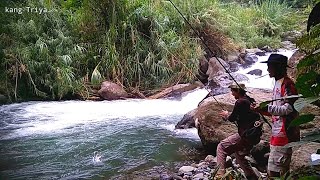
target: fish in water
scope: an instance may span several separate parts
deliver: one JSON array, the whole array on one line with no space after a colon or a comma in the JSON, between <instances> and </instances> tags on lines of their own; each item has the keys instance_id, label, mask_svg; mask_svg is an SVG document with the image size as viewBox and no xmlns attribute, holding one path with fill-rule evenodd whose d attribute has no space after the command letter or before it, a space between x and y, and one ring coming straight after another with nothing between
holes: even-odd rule
<instances>
[{"instance_id":1,"label":"fish in water","mask_svg":"<svg viewBox=\"0 0 320 180\"><path fill-rule=\"evenodd\" d=\"M93 162L97 163L101 162L101 155L96 151L95 150L93 157Z\"/></svg>"}]
</instances>

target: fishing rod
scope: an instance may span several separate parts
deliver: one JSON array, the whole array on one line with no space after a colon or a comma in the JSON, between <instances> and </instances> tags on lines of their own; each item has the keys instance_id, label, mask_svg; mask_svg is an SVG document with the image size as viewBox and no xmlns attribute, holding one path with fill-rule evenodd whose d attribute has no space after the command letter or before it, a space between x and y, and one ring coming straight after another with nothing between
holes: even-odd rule
<instances>
[{"instance_id":1,"label":"fishing rod","mask_svg":"<svg viewBox=\"0 0 320 180\"><path fill-rule=\"evenodd\" d=\"M235 79L231 74L230 72L219 59L219 58L216 57L214 52L213 52L205 41L201 36L197 30L195 30L195 29L185 17L182 13L172 1L173 0L166 0L169 1L178 12L184 20L190 27L194 32L200 39L205 46L213 56L214 57L216 58L220 65L221 65L231 78L236 84L240 89L244 90L238 83Z\"/></svg>"},{"instance_id":2,"label":"fishing rod","mask_svg":"<svg viewBox=\"0 0 320 180\"><path fill-rule=\"evenodd\" d=\"M173 0L166 0L169 1L172 5L174 7L184 20L190 27L194 32L200 39L201 41L209 51L216 59L219 63L224 69L226 72L236 84L239 88L240 89L245 91L239 84L231 74L230 72L219 59L219 58L216 57L214 52L213 52L205 41L200 35L198 31L196 30L195 29L185 17L182 13L172 1ZM270 124L264 116L259 112L258 112L264 121L272 128ZM217 100L214 96L212 96L214 99L219 105L222 109L223 111L224 109L221 104ZM209 92L209 93L211 96L211 92ZM202 83L201 80L200 82ZM202 102L204 99L201 101Z\"/></svg>"}]
</instances>

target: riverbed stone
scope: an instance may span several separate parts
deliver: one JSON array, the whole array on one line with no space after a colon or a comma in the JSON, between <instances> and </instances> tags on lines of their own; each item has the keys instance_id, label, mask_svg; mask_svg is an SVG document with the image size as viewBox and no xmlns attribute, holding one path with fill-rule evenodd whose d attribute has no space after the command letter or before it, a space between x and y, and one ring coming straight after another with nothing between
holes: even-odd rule
<instances>
[{"instance_id":1,"label":"riverbed stone","mask_svg":"<svg viewBox=\"0 0 320 180\"><path fill-rule=\"evenodd\" d=\"M217 162L217 158L212 155L207 155L204 161L210 163L216 163Z\"/></svg>"},{"instance_id":2,"label":"riverbed stone","mask_svg":"<svg viewBox=\"0 0 320 180\"><path fill-rule=\"evenodd\" d=\"M249 71L247 74L259 76L263 75L262 74L262 70L258 69L256 69Z\"/></svg>"},{"instance_id":3,"label":"riverbed stone","mask_svg":"<svg viewBox=\"0 0 320 180\"><path fill-rule=\"evenodd\" d=\"M244 68L246 68L250 67L250 66L258 61L258 57L254 54L247 54L244 59L244 64L240 65Z\"/></svg>"},{"instance_id":4,"label":"riverbed stone","mask_svg":"<svg viewBox=\"0 0 320 180\"><path fill-rule=\"evenodd\" d=\"M230 63L229 61L229 68L230 66L229 70L232 72L235 72L239 70L240 63L239 65L239 63L235 61L231 61Z\"/></svg>"},{"instance_id":5,"label":"riverbed stone","mask_svg":"<svg viewBox=\"0 0 320 180\"><path fill-rule=\"evenodd\" d=\"M176 124L175 129L184 129L191 128L195 127L195 121L194 116L196 111L195 109L188 112L188 113L184 115L182 119Z\"/></svg>"},{"instance_id":6,"label":"riverbed stone","mask_svg":"<svg viewBox=\"0 0 320 180\"><path fill-rule=\"evenodd\" d=\"M170 180L171 179L171 175L170 177L167 173L162 173L161 175L160 173L160 178L158 179L163 180Z\"/></svg>"},{"instance_id":7,"label":"riverbed stone","mask_svg":"<svg viewBox=\"0 0 320 180\"><path fill-rule=\"evenodd\" d=\"M205 176L204 175L203 173L199 173L195 175L194 174L193 178L197 178L201 179Z\"/></svg>"},{"instance_id":8,"label":"riverbed stone","mask_svg":"<svg viewBox=\"0 0 320 180\"><path fill-rule=\"evenodd\" d=\"M179 172L182 172L186 174L186 173L191 172L196 170L196 168L191 166L182 166L179 170Z\"/></svg>"},{"instance_id":9,"label":"riverbed stone","mask_svg":"<svg viewBox=\"0 0 320 180\"><path fill-rule=\"evenodd\" d=\"M266 52L256 52L255 54L259 56L266 56Z\"/></svg>"}]
</instances>

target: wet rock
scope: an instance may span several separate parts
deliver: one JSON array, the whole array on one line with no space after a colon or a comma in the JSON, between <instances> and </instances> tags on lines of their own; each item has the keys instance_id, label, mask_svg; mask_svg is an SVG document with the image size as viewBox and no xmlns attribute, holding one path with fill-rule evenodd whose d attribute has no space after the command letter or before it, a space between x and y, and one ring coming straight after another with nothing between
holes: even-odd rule
<instances>
[{"instance_id":1,"label":"wet rock","mask_svg":"<svg viewBox=\"0 0 320 180\"><path fill-rule=\"evenodd\" d=\"M160 174L160 178L158 179L163 180L171 180L172 179L171 176L167 175L169 174L164 173L162 174Z\"/></svg>"},{"instance_id":2,"label":"wet rock","mask_svg":"<svg viewBox=\"0 0 320 180\"><path fill-rule=\"evenodd\" d=\"M192 110L190 111L186 114L183 116L182 120L179 121L175 127L175 129L184 129L191 128L195 127L195 121L194 117L196 110Z\"/></svg>"},{"instance_id":3,"label":"wet rock","mask_svg":"<svg viewBox=\"0 0 320 180\"><path fill-rule=\"evenodd\" d=\"M264 52L256 52L255 54L259 56L266 56L266 53Z\"/></svg>"},{"instance_id":4,"label":"wet rock","mask_svg":"<svg viewBox=\"0 0 320 180\"><path fill-rule=\"evenodd\" d=\"M98 92L98 93L103 99L108 100L116 100L121 99L129 97L128 96L127 92L119 85L112 82L106 81L101 84L101 88Z\"/></svg>"},{"instance_id":5,"label":"wet rock","mask_svg":"<svg viewBox=\"0 0 320 180\"><path fill-rule=\"evenodd\" d=\"M229 68L230 66L229 70L232 72L235 72L239 70L239 68L240 64L238 62L232 61L230 62L229 63Z\"/></svg>"},{"instance_id":6,"label":"wet rock","mask_svg":"<svg viewBox=\"0 0 320 180\"><path fill-rule=\"evenodd\" d=\"M232 73L232 75L236 80L238 82L248 81L249 79L246 75L238 73ZM229 75L229 80L232 80L230 76Z\"/></svg>"},{"instance_id":7,"label":"wet rock","mask_svg":"<svg viewBox=\"0 0 320 180\"><path fill-rule=\"evenodd\" d=\"M253 64L258 61L258 59L256 55L248 54L247 54L244 59L244 64L240 65L244 68L247 68L251 66Z\"/></svg>"},{"instance_id":8,"label":"wet rock","mask_svg":"<svg viewBox=\"0 0 320 180\"><path fill-rule=\"evenodd\" d=\"M255 69L250 71L246 74L256 75L257 76L261 76L262 74L262 70L258 69Z\"/></svg>"},{"instance_id":9,"label":"wet rock","mask_svg":"<svg viewBox=\"0 0 320 180\"><path fill-rule=\"evenodd\" d=\"M271 48L270 46L265 46L261 48L260 49L266 52L276 52L276 50Z\"/></svg>"}]
</instances>

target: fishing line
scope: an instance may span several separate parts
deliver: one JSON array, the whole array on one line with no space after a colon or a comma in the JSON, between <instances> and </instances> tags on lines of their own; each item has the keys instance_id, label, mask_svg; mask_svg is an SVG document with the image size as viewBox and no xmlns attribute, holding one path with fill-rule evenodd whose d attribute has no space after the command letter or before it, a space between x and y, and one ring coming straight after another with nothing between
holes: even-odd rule
<instances>
[{"instance_id":1,"label":"fishing line","mask_svg":"<svg viewBox=\"0 0 320 180\"><path fill-rule=\"evenodd\" d=\"M194 28L190 23L185 17L182 13L172 1L173 0L166 0L169 1L172 5L178 12L184 20L190 27L198 37L199 37L201 41L209 51L216 59L219 63L224 69L226 72L236 84L239 88L239 89L244 90L235 79L231 74L229 71L223 64L215 55L215 54L210 48L205 41L200 35L198 31L194 29ZM263 115L259 112L260 115L265 122L271 127L270 123L269 123ZM214 96L212 96L215 100L220 106L223 110L224 110L222 106L217 100ZM212 95L210 91L209 93L211 95ZM202 102L204 100L203 98Z\"/></svg>"}]
</instances>

